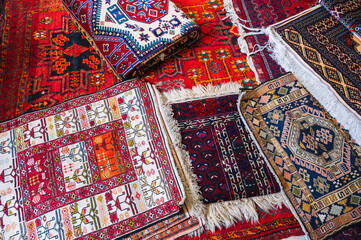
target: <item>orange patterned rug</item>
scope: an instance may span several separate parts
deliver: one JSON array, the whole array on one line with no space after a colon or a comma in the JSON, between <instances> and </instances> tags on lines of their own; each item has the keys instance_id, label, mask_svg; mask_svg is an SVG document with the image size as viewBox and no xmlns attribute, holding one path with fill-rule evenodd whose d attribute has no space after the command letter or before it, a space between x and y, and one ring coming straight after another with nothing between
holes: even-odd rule
<instances>
[{"instance_id":1,"label":"orange patterned rug","mask_svg":"<svg viewBox=\"0 0 361 240\"><path fill-rule=\"evenodd\" d=\"M199 42L173 58L168 60L150 73L145 79L152 83L159 85L159 90L166 91L183 87L190 88L199 84L211 84L215 85L227 82L238 82L242 84L246 87L253 87L257 85L255 78L253 73L247 64L245 55L241 53L237 42L238 34L237 28L233 26L230 20L226 18L226 13L223 9L223 5L222 0L174 0L175 3L192 19L200 26L202 34Z\"/></svg>"}]
</instances>

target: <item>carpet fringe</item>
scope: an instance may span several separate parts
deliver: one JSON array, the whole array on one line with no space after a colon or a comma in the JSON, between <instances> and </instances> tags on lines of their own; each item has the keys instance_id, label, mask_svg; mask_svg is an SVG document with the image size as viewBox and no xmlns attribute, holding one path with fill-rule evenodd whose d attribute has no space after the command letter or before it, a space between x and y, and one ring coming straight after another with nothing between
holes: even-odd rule
<instances>
[{"instance_id":1,"label":"carpet fringe","mask_svg":"<svg viewBox=\"0 0 361 240\"><path fill-rule=\"evenodd\" d=\"M159 102L160 107L160 111L166 123L166 127L171 139L171 144L172 144L179 159L180 166L178 165L176 166L183 183L186 195L185 203L187 206L190 215L204 219L205 214L206 210L204 205L202 202L202 198L200 188L197 184L197 177L193 172L188 152L182 148L181 137L177 122L174 118L172 109L170 105L166 100L163 94L158 91L155 86L152 86Z\"/></svg>"},{"instance_id":2,"label":"carpet fringe","mask_svg":"<svg viewBox=\"0 0 361 240\"><path fill-rule=\"evenodd\" d=\"M163 94L163 98L159 94L159 98L162 98L161 111L167 122L169 131L172 132L171 138L178 155L180 156L181 164L179 171L183 173L183 181L188 181L187 183L183 182L186 189L186 204L190 210L189 215L201 218L204 223L204 229L214 231L219 228L232 226L236 221L242 219L246 221L258 222L258 216L255 203L263 210L267 211L279 207L286 202L281 193L238 200L215 203L208 204L204 204L202 200L201 192L196 180L196 175L192 173L192 167L188 152L182 148L180 132L177 121L173 118L173 114L170 103L179 102L183 102L195 99L234 94L239 94L242 85L238 83L227 83L227 84L215 86L209 84L208 86L199 85L189 89L174 90ZM202 233L202 229L190 235L198 235Z\"/></svg>"},{"instance_id":3,"label":"carpet fringe","mask_svg":"<svg viewBox=\"0 0 361 240\"><path fill-rule=\"evenodd\" d=\"M207 224L206 229L214 232L217 228L221 229L223 227L228 228L235 224L237 220L244 220L248 222L255 223L259 222L256 204L264 211L268 211L274 209L279 208L286 203L282 193L276 193L268 195L237 200L231 201L208 204L206 206L207 210L206 219Z\"/></svg>"},{"instance_id":4,"label":"carpet fringe","mask_svg":"<svg viewBox=\"0 0 361 240\"><path fill-rule=\"evenodd\" d=\"M246 59L249 66L255 75L256 80L259 84L260 83L259 76L253 61L252 59L252 55L264 50L267 46L262 46L256 45L257 49L250 50L248 45L246 41L245 42L245 37L252 35L256 35L263 34L265 29L261 28L251 28L246 26L246 22L248 22L249 21L240 18L236 13L233 6L232 1L233 0L223 0L224 9L226 10L226 17L227 17L231 20L232 24L238 28L238 33L239 31L240 37L237 39L241 52L246 54L247 55ZM245 31L248 30L249 32Z\"/></svg>"},{"instance_id":5,"label":"carpet fringe","mask_svg":"<svg viewBox=\"0 0 361 240\"><path fill-rule=\"evenodd\" d=\"M247 62L256 75L256 78L259 83L258 76L251 57L254 54L267 49L271 52L271 57L283 68L288 72L292 72L294 75L305 87L323 106L344 128L348 130L352 138L361 146L361 117L342 100L327 83L322 80L301 58L292 53L293 50L291 49L283 43L283 39L275 32L271 29L274 27L297 17L302 14L312 11L322 6L318 5L302 12L298 14L266 28L249 28L243 23L248 21L239 18L234 9L231 0L224 0L224 6L228 16L231 20L233 24L237 26L240 34L238 41L241 51L247 54ZM259 34L266 34L269 38L269 42L263 46L256 46L257 50L250 50L245 39L246 36L255 35ZM247 34L246 30L250 31Z\"/></svg>"},{"instance_id":6,"label":"carpet fringe","mask_svg":"<svg viewBox=\"0 0 361 240\"><path fill-rule=\"evenodd\" d=\"M292 72L293 74L311 94L314 98L318 100L323 107L329 112L331 116L335 118L343 127L349 131L351 137L361 146L361 117L356 114L334 91L324 80L319 76L295 53L293 55L293 50L285 44L279 35L271 29L268 29L267 34L269 36L271 56L283 68L288 72Z\"/></svg>"},{"instance_id":7,"label":"carpet fringe","mask_svg":"<svg viewBox=\"0 0 361 240\"><path fill-rule=\"evenodd\" d=\"M235 94L239 94L242 85L236 82L230 82L215 86L210 84L206 85L197 85L190 89L186 89L182 88L180 89L176 89L163 93L168 103L184 102L188 100L195 100L201 98L208 98L217 96L218 97L224 95Z\"/></svg>"}]
</instances>

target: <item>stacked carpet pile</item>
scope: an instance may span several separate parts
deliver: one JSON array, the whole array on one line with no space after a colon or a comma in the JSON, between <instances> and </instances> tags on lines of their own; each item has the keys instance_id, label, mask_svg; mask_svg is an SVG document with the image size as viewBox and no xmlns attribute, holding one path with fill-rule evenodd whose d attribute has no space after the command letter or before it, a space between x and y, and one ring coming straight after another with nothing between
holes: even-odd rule
<instances>
[{"instance_id":1,"label":"stacked carpet pile","mask_svg":"<svg viewBox=\"0 0 361 240\"><path fill-rule=\"evenodd\" d=\"M275 0L86 0L0 0L0 239L18 240L73 239L176 239L180 240L213 239L264 239L361 239L361 0Z\"/></svg>"}]
</instances>

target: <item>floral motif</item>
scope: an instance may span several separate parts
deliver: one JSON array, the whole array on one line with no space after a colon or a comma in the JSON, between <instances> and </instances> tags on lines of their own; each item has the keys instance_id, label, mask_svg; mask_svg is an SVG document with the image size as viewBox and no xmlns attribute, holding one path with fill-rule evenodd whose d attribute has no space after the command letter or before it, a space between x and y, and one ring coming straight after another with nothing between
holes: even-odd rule
<instances>
[{"instance_id":1,"label":"floral motif","mask_svg":"<svg viewBox=\"0 0 361 240\"><path fill-rule=\"evenodd\" d=\"M198 57L200 61L205 63L206 62L211 62L213 59L211 55L211 51L209 50L203 50L199 52L198 53Z\"/></svg>"},{"instance_id":2,"label":"floral motif","mask_svg":"<svg viewBox=\"0 0 361 240\"><path fill-rule=\"evenodd\" d=\"M206 20L211 20L215 19L215 18L212 12L203 12L203 18Z\"/></svg>"},{"instance_id":3,"label":"floral motif","mask_svg":"<svg viewBox=\"0 0 361 240\"><path fill-rule=\"evenodd\" d=\"M282 110L277 110L277 109L272 112L269 112L268 114L268 118L272 119L270 121L270 122L276 124L278 124L279 121L283 121L284 117L284 114L280 111Z\"/></svg>"},{"instance_id":4,"label":"floral motif","mask_svg":"<svg viewBox=\"0 0 361 240\"><path fill-rule=\"evenodd\" d=\"M188 70L187 73L189 78L194 81L197 80L197 79L202 77L202 69L200 68L192 68Z\"/></svg>"},{"instance_id":5,"label":"floral motif","mask_svg":"<svg viewBox=\"0 0 361 240\"><path fill-rule=\"evenodd\" d=\"M314 182L313 186L315 187L317 192L321 194L324 194L328 192L330 187L330 185L328 184L326 179L321 177L322 176L318 176L314 181Z\"/></svg>"},{"instance_id":6,"label":"floral motif","mask_svg":"<svg viewBox=\"0 0 361 240\"><path fill-rule=\"evenodd\" d=\"M133 3L136 7L137 5L137 10L139 10L143 9L147 11L148 11L149 8L153 8L152 5L152 3L155 1L149 0L137 0L137 1Z\"/></svg>"},{"instance_id":7,"label":"floral motif","mask_svg":"<svg viewBox=\"0 0 361 240\"><path fill-rule=\"evenodd\" d=\"M195 21L199 21L200 19L199 15L197 11L193 10L194 11L189 11L187 12L187 16L191 19Z\"/></svg>"},{"instance_id":8,"label":"floral motif","mask_svg":"<svg viewBox=\"0 0 361 240\"><path fill-rule=\"evenodd\" d=\"M241 60L242 59L239 59L231 61L232 67L235 72L242 72L246 70L247 68L246 62Z\"/></svg>"},{"instance_id":9,"label":"floral motif","mask_svg":"<svg viewBox=\"0 0 361 240\"><path fill-rule=\"evenodd\" d=\"M90 83L91 85L97 87L95 88L99 89L99 87L104 85L105 83L105 77L103 73L97 73L99 74L92 75L90 78Z\"/></svg>"},{"instance_id":10,"label":"floral motif","mask_svg":"<svg viewBox=\"0 0 361 240\"><path fill-rule=\"evenodd\" d=\"M44 17L46 18L42 18L39 22L45 24L49 24L53 22L53 18L51 17Z\"/></svg>"},{"instance_id":11,"label":"floral motif","mask_svg":"<svg viewBox=\"0 0 361 240\"><path fill-rule=\"evenodd\" d=\"M230 57L230 53L228 49L217 49L216 52L216 57L221 60L223 60Z\"/></svg>"},{"instance_id":12,"label":"floral motif","mask_svg":"<svg viewBox=\"0 0 361 240\"><path fill-rule=\"evenodd\" d=\"M210 7L215 8L219 8L223 7L221 2L218 0L211 0L208 2L209 6Z\"/></svg>"},{"instance_id":13,"label":"floral motif","mask_svg":"<svg viewBox=\"0 0 361 240\"><path fill-rule=\"evenodd\" d=\"M140 40L143 41L148 42L149 40L149 35L147 34L141 33L140 36Z\"/></svg>"},{"instance_id":14,"label":"floral motif","mask_svg":"<svg viewBox=\"0 0 361 240\"><path fill-rule=\"evenodd\" d=\"M47 37L46 30L38 30L33 33L34 40L38 40L45 39Z\"/></svg>"}]
</instances>

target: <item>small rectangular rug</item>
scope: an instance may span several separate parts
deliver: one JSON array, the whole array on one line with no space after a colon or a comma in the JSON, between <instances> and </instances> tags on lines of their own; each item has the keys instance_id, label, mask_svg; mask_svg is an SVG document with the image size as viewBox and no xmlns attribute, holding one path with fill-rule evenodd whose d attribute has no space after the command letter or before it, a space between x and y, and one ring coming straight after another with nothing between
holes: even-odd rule
<instances>
[{"instance_id":1,"label":"small rectangular rug","mask_svg":"<svg viewBox=\"0 0 361 240\"><path fill-rule=\"evenodd\" d=\"M292 74L286 75L263 84L253 90L247 91L243 94L239 107L242 115L254 135L258 145L267 158L274 173L278 176L284 190L295 215L308 233L311 239L324 239L353 224L359 223L361 218L361 208L360 204L361 198L361 161L360 148L353 141L348 134L308 92Z\"/></svg>"},{"instance_id":2,"label":"small rectangular rug","mask_svg":"<svg viewBox=\"0 0 361 240\"><path fill-rule=\"evenodd\" d=\"M318 2L327 9L329 13L330 13L336 18L356 36L361 40L361 2L357 0L321 0Z\"/></svg>"},{"instance_id":3,"label":"small rectangular rug","mask_svg":"<svg viewBox=\"0 0 361 240\"><path fill-rule=\"evenodd\" d=\"M64 6L69 12L88 39L104 57L116 74L123 78L129 78L130 76L141 75L157 64L177 53L183 50L199 39L199 27L190 19L170 0L157 0L153 1L135 0L120 1L116 0L92 0L84 2L81 0L62 0Z\"/></svg>"},{"instance_id":4,"label":"small rectangular rug","mask_svg":"<svg viewBox=\"0 0 361 240\"><path fill-rule=\"evenodd\" d=\"M118 83L120 79L110 70L100 56L80 32L67 12L63 10L59 1L42 1L38 0L26 1L22 0L18 1L8 0L5 5L4 14L3 26L2 39L0 47L0 122L14 118L22 114L54 106L70 99L99 91Z\"/></svg>"},{"instance_id":5,"label":"small rectangular rug","mask_svg":"<svg viewBox=\"0 0 361 240\"><path fill-rule=\"evenodd\" d=\"M355 140L360 144L361 140L361 56L360 40L322 6L319 5L315 7L273 26L270 32L275 56L280 65L285 69L292 72L312 94L330 113L339 122L349 130Z\"/></svg>"},{"instance_id":6,"label":"small rectangular rug","mask_svg":"<svg viewBox=\"0 0 361 240\"><path fill-rule=\"evenodd\" d=\"M190 165L189 173L190 185L196 194L201 196L198 200L199 209L203 209L206 228L214 231L216 227L220 228L230 226L237 219L243 219L250 221L258 219L255 202L264 209L269 209L283 202L283 198L279 193L280 189L276 180L257 149L255 144L241 120L237 107L240 84L234 83L229 83L218 86L209 85L206 87L201 85L193 88L192 90L186 89L168 92L165 95L172 109L174 120L174 128L181 133L176 140L181 141L183 165Z\"/></svg>"},{"instance_id":7,"label":"small rectangular rug","mask_svg":"<svg viewBox=\"0 0 361 240\"><path fill-rule=\"evenodd\" d=\"M96 239L122 237L151 224L169 217L177 213L185 198L183 186L175 169L173 152L168 142L168 135L158 109L157 94L151 86L139 80L129 80L118 85L88 96L77 98L51 108L34 112L0 124L0 170L1 214L0 226L7 231L0 233L1 239L10 239L14 237L34 239L56 238L61 239Z\"/></svg>"},{"instance_id":8,"label":"small rectangular rug","mask_svg":"<svg viewBox=\"0 0 361 240\"><path fill-rule=\"evenodd\" d=\"M240 23L248 28L257 29L266 28L271 25L293 16L309 8L317 3L317 0L306 0L302 1L296 0L251 0L253 1L245 0L230 0L233 6L231 9L231 15L235 15L235 21L240 21ZM251 56L257 70L259 81L262 82L278 77L285 73L284 71L270 55L270 52L266 49L263 50ZM252 34L249 36L245 37L244 41L248 44L243 47L250 49L249 52L257 51L261 47L266 45L268 41L268 37L263 34ZM244 28L244 29L245 33L251 32Z\"/></svg>"},{"instance_id":9,"label":"small rectangular rug","mask_svg":"<svg viewBox=\"0 0 361 240\"><path fill-rule=\"evenodd\" d=\"M210 84L215 85L230 82L237 82L246 87L252 88L258 85L254 75L247 63L246 55L242 53L238 45L237 40L239 36L237 28L233 26L231 21L227 16L222 0L172 0L175 4L189 16L193 21L199 25L201 31L201 35L199 41L174 57L166 61L150 72L144 79L156 85L160 91L169 91L173 89L190 88L201 83L205 85Z\"/></svg>"}]
</instances>

